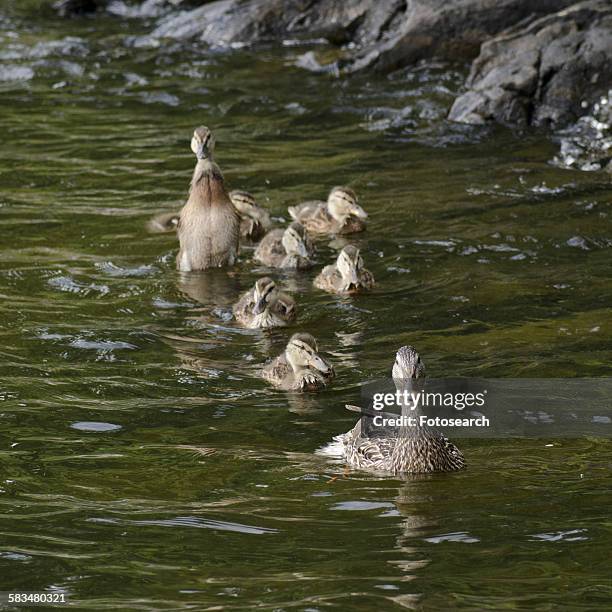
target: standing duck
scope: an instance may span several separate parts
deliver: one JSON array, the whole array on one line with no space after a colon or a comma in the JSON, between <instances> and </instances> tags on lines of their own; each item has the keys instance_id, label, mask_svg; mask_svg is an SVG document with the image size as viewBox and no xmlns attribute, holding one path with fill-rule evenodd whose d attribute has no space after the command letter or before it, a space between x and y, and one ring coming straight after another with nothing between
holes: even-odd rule
<instances>
[{"instance_id":1,"label":"standing duck","mask_svg":"<svg viewBox=\"0 0 612 612\"><path fill-rule=\"evenodd\" d=\"M274 229L267 233L261 241L255 251L254 258L265 265L272 267L288 269L305 269L313 266L312 257L314 253L314 248L302 225L294 222L285 229Z\"/></svg>"},{"instance_id":2,"label":"standing duck","mask_svg":"<svg viewBox=\"0 0 612 612\"><path fill-rule=\"evenodd\" d=\"M272 224L268 211L259 205L251 194L245 191L238 190L234 190L229 193L230 199L237 211L240 217L240 237L251 242L256 242L271 228ZM160 233L176 231L180 217L180 212L168 212L159 214L150 219L147 224L147 228L150 233Z\"/></svg>"},{"instance_id":3,"label":"standing duck","mask_svg":"<svg viewBox=\"0 0 612 612\"><path fill-rule=\"evenodd\" d=\"M264 208L258 204L253 195L248 192L240 190L232 190L229 195L232 202L239 214L241 219L240 226L240 233L241 237L251 242L258 242L272 226L269 212Z\"/></svg>"},{"instance_id":4,"label":"standing duck","mask_svg":"<svg viewBox=\"0 0 612 612\"><path fill-rule=\"evenodd\" d=\"M177 258L177 268L181 271L191 271L234 264L237 255L240 223L239 217L226 191L222 174L213 159L213 153L215 142L212 132L204 125L195 130L191 142L191 148L197 159L194 171L188 200L180 212L177 230L180 246Z\"/></svg>"},{"instance_id":5,"label":"standing duck","mask_svg":"<svg viewBox=\"0 0 612 612\"><path fill-rule=\"evenodd\" d=\"M263 377L275 386L285 390L306 391L315 391L324 388L334 376L334 371L330 363L318 354L318 349L316 341L312 335L305 333L296 333L291 338L284 352L267 365L262 372Z\"/></svg>"},{"instance_id":6,"label":"standing duck","mask_svg":"<svg viewBox=\"0 0 612 612\"><path fill-rule=\"evenodd\" d=\"M393 437L363 437L361 419L352 430L335 438L340 444L347 463L354 468L397 474L402 473L416 473L443 472L459 470L465 467L465 461L461 451L440 432L429 427L413 426L400 427ZM403 346L397 352L392 371L394 382L398 391L402 392L410 387L409 379L422 378L425 373L424 365L415 349L409 346Z\"/></svg>"},{"instance_id":7,"label":"standing duck","mask_svg":"<svg viewBox=\"0 0 612 612\"><path fill-rule=\"evenodd\" d=\"M365 221L367 214L363 208L358 204L357 197L354 191L347 187L335 187L330 191L327 201L308 201L288 208L291 217L303 225L310 232L314 234L349 234L363 231L366 227Z\"/></svg>"},{"instance_id":8,"label":"standing duck","mask_svg":"<svg viewBox=\"0 0 612 612\"><path fill-rule=\"evenodd\" d=\"M374 277L365 267L358 248L352 245L347 245L340 252L335 263L324 267L320 274L314 279L314 286L323 290L333 293L356 293L363 290L368 290L372 288L374 284Z\"/></svg>"},{"instance_id":9,"label":"standing duck","mask_svg":"<svg viewBox=\"0 0 612 612\"><path fill-rule=\"evenodd\" d=\"M290 296L278 290L274 281L268 276L257 280L253 288L243 294L233 309L236 319L247 328L268 328L287 325L296 319L296 307L294 299Z\"/></svg>"}]
</instances>

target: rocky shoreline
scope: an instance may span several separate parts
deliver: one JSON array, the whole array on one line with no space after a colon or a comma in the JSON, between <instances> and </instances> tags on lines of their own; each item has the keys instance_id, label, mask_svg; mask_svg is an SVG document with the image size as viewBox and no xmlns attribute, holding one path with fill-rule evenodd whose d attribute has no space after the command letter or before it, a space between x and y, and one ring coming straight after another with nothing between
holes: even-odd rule
<instances>
[{"instance_id":1,"label":"rocky shoreline","mask_svg":"<svg viewBox=\"0 0 612 612\"><path fill-rule=\"evenodd\" d=\"M324 67L306 61L302 66L341 74L350 74L363 71L389 72L425 60L436 58L452 61L473 61L464 90L453 103L448 116L451 121L474 124L493 121L508 125L564 127L574 123L605 96L612 87L612 5L609 0L538 0L321 0L220 0L205 3L197 0L146 0L138 4L114 0L61 0L55 5L63 15L103 9L122 16L148 16L155 20L149 39L163 45L165 41L189 40L213 47L232 47L290 40L322 40L337 47L339 59Z\"/></svg>"}]
</instances>

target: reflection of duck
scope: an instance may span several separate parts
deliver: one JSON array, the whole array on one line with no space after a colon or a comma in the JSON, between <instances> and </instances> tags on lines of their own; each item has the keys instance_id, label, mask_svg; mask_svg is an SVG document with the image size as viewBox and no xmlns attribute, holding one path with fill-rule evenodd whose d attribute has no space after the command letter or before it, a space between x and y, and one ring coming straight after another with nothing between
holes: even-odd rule
<instances>
[{"instance_id":1,"label":"reflection of duck","mask_svg":"<svg viewBox=\"0 0 612 612\"><path fill-rule=\"evenodd\" d=\"M317 234L346 234L360 232L364 230L366 226L364 221L367 217L367 212L358 204L356 194L352 189L345 187L334 187L330 192L327 201L308 201L288 208L291 217L303 225L309 232Z\"/></svg>"},{"instance_id":2,"label":"reflection of duck","mask_svg":"<svg viewBox=\"0 0 612 612\"><path fill-rule=\"evenodd\" d=\"M274 385L285 390L312 391L324 388L334 375L334 371L330 363L319 355L316 340L309 333L297 333L292 336L284 352L263 368L262 376Z\"/></svg>"},{"instance_id":3,"label":"reflection of duck","mask_svg":"<svg viewBox=\"0 0 612 612\"><path fill-rule=\"evenodd\" d=\"M254 258L265 265L272 267L290 269L304 269L312 266L312 257L314 253L314 249L302 225L294 222L285 229L274 229L264 236L255 251Z\"/></svg>"},{"instance_id":4,"label":"reflection of duck","mask_svg":"<svg viewBox=\"0 0 612 612\"><path fill-rule=\"evenodd\" d=\"M370 290L374 284L374 280L373 276L364 266L359 249L352 245L347 245L342 250L338 256L336 262L323 268L322 272L314 279L314 285L323 290L334 293L354 293L364 290Z\"/></svg>"},{"instance_id":5,"label":"reflection of duck","mask_svg":"<svg viewBox=\"0 0 612 612\"><path fill-rule=\"evenodd\" d=\"M198 159L194 171L188 200L180 213L177 229L180 247L177 257L177 268L182 271L202 270L207 268L233 265L237 256L239 231L239 218L225 189L222 173L213 160L213 153L215 141L211 131L207 127L201 126L195 130L190 146Z\"/></svg>"},{"instance_id":6,"label":"reflection of duck","mask_svg":"<svg viewBox=\"0 0 612 612\"><path fill-rule=\"evenodd\" d=\"M268 211L259 205L256 201L253 195L248 192L239 190L232 190L229 195L232 202L239 214L241 219L240 226L240 236L248 241L255 242L262 238L268 230L273 226Z\"/></svg>"},{"instance_id":7,"label":"reflection of duck","mask_svg":"<svg viewBox=\"0 0 612 612\"><path fill-rule=\"evenodd\" d=\"M292 297L278 290L274 281L268 276L257 280L253 288L243 294L233 308L236 319L244 326L251 329L284 326L293 321L296 316L296 309L295 302Z\"/></svg>"},{"instance_id":8,"label":"reflection of duck","mask_svg":"<svg viewBox=\"0 0 612 612\"><path fill-rule=\"evenodd\" d=\"M426 427L408 426L400 428L393 437L362 437L361 421L351 430L335 439L341 443L347 463L352 467L392 473L419 473L452 471L462 469L465 465L464 457L457 447L438 431ZM424 377L424 366L418 354L412 347L404 346L398 350L392 373L398 391L406 388L406 380Z\"/></svg>"},{"instance_id":9,"label":"reflection of duck","mask_svg":"<svg viewBox=\"0 0 612 612\"><path fill-rule=\"evenodd\" d=\"M185 274L180 272L177 276L177 289L188 297L206 307L219 308L225 308L231 305L240 289L240 285L238 280L235 275L226 273L226 271L214 269L205 272Z\"/></svg>"}]
</instances>

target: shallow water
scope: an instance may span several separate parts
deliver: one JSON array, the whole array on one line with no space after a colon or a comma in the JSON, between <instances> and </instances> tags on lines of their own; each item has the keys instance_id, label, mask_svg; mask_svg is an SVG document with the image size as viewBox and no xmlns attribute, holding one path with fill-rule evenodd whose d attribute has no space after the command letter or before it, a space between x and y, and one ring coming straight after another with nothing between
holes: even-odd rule
<instances>
[{"instance_id":1,"label":"shallow water","mask_svg":"<svg viewBox=\"0 0 612 612\"><path fill-rule=\"evenodd\" d=\"M356 421L342 406L359 400L361 383L387 374L399 345L415 344L433 376L546 377L607 376L612 355L609 176L558 169L549 163L557 149L548 134L451 125L443 117L463 79L464 66L427 65L386 77L362 76L343 81L296 67L308 49L297 46L214 54L173 43L162 47L144 45L148 24L107 18L64 22L5 12L0 17L0 222L3 234L0 267L0 515L0 588L66 591L80 609L370 610L374 609L589 609L610 607L609 551L612 539L609 517L612 448L608 440L461 440L468 471L399 480L346 471L341 463L315 452ZM371 294L346 300L311 289L314 272L282 279L299 300L299 323L292 329L263 332L239 329L230 317L231 305L265 270L252 264L248 247L235 271L182 275L174 271L175 237L146 234L144 224L151 214L181 206L194 162L188 147L192 127L205 122L217 132L217 156L230 187L250 190L281 220L292 202L321 197L335 184L351 184L370 215L369 230L355 239L379 284ZM316 395L297 396L271 390L256 375L263 361L281 351L289 334L298 329L314 332L337 370L332 388ZM318 267L328 263L341 242L319 241Z\"/></svg>"}]
</instances>

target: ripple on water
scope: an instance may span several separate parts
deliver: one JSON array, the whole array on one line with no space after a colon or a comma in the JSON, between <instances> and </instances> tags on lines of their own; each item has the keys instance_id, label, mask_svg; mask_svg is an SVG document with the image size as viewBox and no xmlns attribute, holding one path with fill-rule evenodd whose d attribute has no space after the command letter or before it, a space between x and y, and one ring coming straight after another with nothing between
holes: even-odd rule
<instances>
[{"instance_id":1,"label":"ripple on water","mask_svg":"<svg viewBox=\"0 0 612 612\"><path fill-rule=\"evenodd\" d=\"M77 430L86 432L101 433L121 430L123 428L119 425L115 424L106 422L95 422L79 421L71 424L70 427Z\"/></svg>"}]
</instances>

